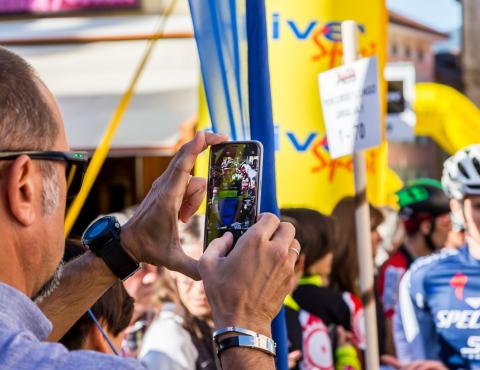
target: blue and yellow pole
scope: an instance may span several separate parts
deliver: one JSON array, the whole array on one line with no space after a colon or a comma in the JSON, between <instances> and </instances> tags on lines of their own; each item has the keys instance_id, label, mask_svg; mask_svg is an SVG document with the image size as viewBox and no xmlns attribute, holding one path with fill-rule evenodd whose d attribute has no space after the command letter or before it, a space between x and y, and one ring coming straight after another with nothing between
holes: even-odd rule
<instances>
[{"instance_id":1,"label":"blue and yellow pole","mask_svg":"<svg viewBox=\"0 0 480 370\"><path fill-rule=\"evenodd\" d=\"M264 149L264 159L262 187L261 211L273 213L279 215L276 194L275 151L275 145L272 109L268 55L268 41L267 37L265 4L264 0L247 0L246 7L248 50L248 71L249 105L251 138L262 142ZM280 370L288 370L288 351L285 315L283 307L272 323L272 333L277 346L276 368Z\"/></svg>"}]
</instances>

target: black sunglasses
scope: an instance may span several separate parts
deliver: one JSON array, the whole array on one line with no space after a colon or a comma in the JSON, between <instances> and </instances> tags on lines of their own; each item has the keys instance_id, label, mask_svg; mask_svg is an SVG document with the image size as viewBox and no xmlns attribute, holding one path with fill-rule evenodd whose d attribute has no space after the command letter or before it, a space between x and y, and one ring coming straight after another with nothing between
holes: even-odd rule
<instances>
[{"instance_id":1,"label":"black sunglasses","mask_svg":"<svg viewBox=\"0 0 480 370\"><path fill-rule=\"evenodd\" d=\"M67 199L73 199L80 191L88 164L88 152L73 152L51 151L19 151L17 152L0 152L0 160L13 160L23 155L27 155L33 160L41 160L65 162L66 166L67 194Z\"/></svg>"}]
</instances>

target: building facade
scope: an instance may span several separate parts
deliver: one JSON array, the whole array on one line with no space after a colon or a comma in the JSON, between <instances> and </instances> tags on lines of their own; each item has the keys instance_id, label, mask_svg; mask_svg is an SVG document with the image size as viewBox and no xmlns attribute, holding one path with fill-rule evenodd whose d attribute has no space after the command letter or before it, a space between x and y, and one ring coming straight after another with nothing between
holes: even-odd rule
<instances>
[{"instance_id":1,"label":"building facade","mask_svg":"<svg viewBox=\"0 0 480 370\"><path fill-rule=\"evenodd\" d=\"M447 40L449 36L395 12L389 11L388 38L388 62L410 62L415 66L417 82L435 82L435 58L434 43ZM419 177L428 177L439 178L441 174L441 167L445 154L432 139L425 137L416 137L414 142L389 143L389 165L403 180L407 180Z\"/></svg>"}]
</instances>

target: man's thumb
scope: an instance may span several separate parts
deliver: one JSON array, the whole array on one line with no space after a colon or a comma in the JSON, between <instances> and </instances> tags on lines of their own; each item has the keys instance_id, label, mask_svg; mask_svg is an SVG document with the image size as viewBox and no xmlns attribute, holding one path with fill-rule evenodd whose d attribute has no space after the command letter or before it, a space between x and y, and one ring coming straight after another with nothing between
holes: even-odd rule
<instances>
[{"instance_id":1,"label":"man's thumb","mask_svg":"<svg viewBox=\"0 0 480 370\"><path fill-rule=\"evenodd\" d=\"M214 240L210 243L205 251L204 256L208 258L214 258L216 259L221 257L225 257L232 248L233 244L233 236L230 232L226 232L223 236Z\"/></svg>"}]
</instances>

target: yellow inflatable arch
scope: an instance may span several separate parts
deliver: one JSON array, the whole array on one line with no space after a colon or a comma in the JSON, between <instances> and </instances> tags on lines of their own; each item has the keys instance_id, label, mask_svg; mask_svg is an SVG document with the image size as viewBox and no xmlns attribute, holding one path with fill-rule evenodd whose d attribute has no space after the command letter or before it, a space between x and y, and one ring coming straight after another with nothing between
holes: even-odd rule
<instances>
[{"instance_id":1,"label":"yellow inflatable arch","mask_svg":"<svg viewBox=\"0 0 480 370\"><path fill-rule=\"evenodd\" d=\"M480 143L480 111L473 102L456 90L448 86L434 83L420 83L416 85L416 98L413 106L417 115L416 136L431 136L447 153L452 154L464 147L473 144Z\"/></svg>"}]
</instances>

